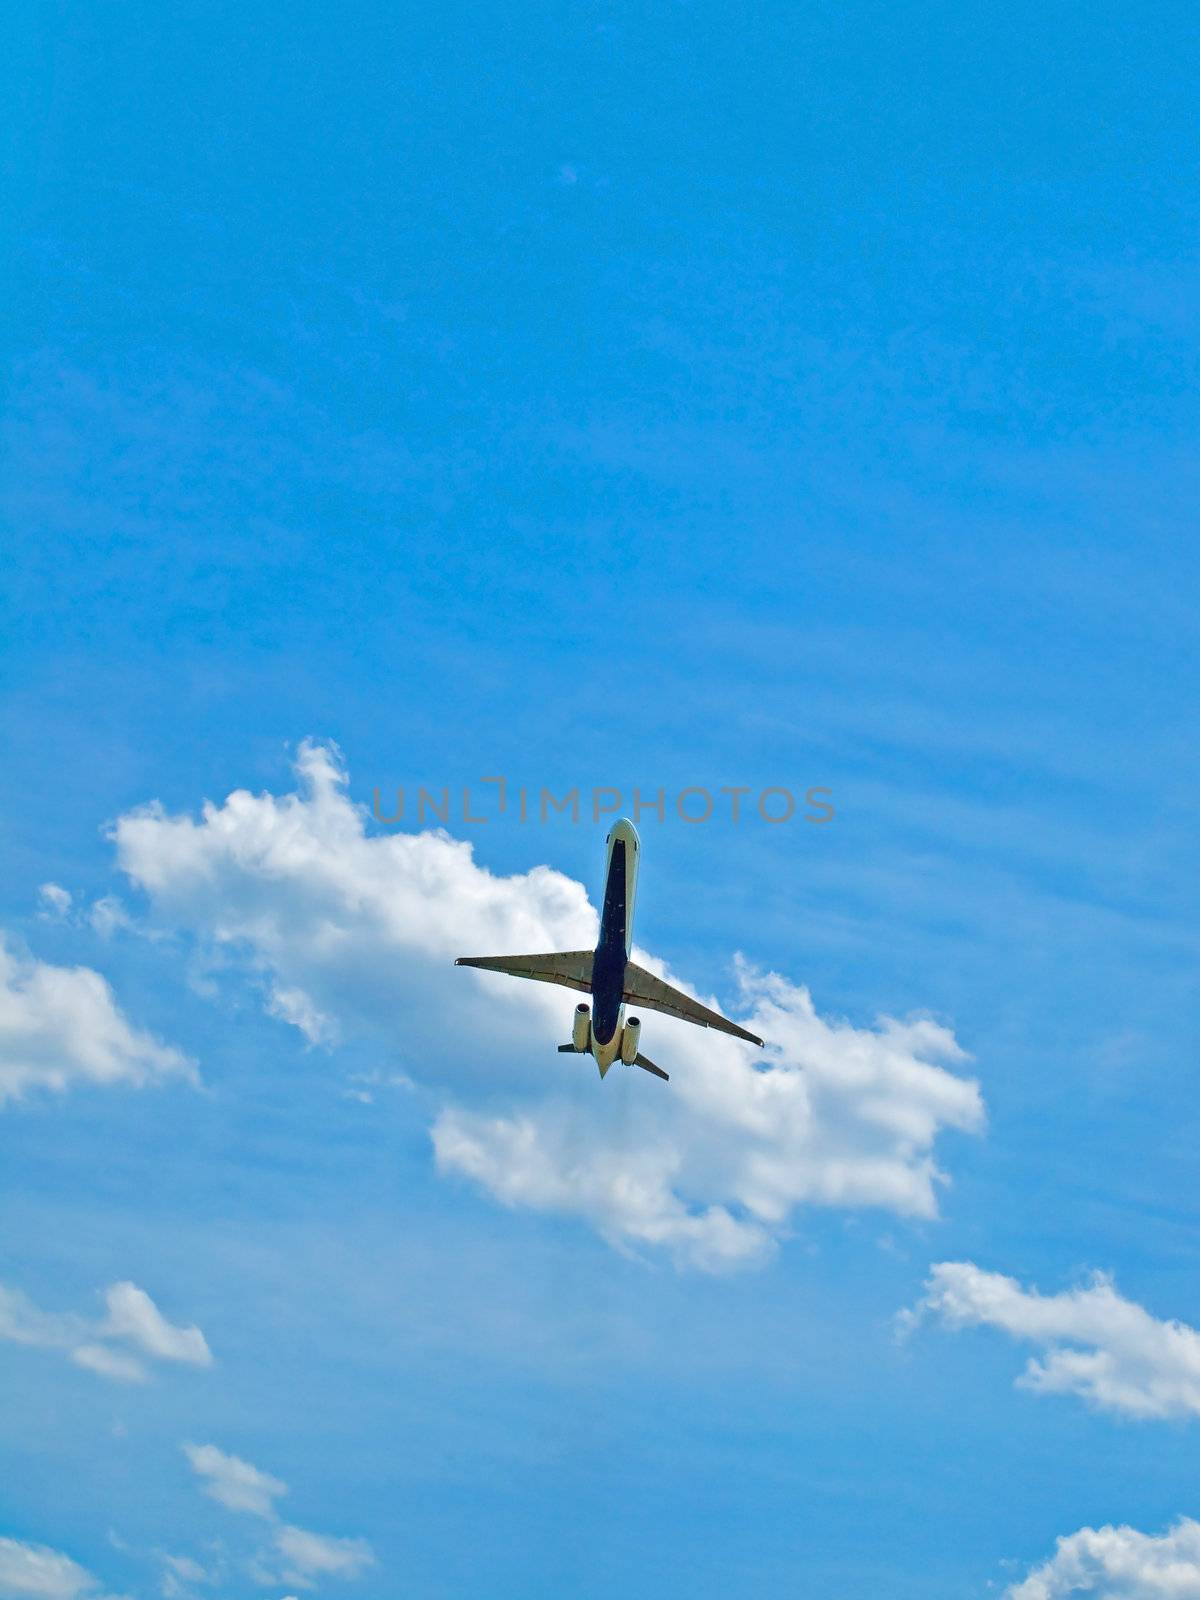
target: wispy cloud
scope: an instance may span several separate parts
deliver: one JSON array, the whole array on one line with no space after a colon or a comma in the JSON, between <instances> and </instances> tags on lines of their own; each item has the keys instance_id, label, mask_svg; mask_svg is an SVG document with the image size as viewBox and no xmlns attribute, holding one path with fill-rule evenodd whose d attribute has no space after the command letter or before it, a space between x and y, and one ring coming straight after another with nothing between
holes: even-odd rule
<instances>
[{"instance_id":1,"label":"wispy cloud","mask_svg":"<svg viewBox=\"0 0 1200 1600\"><path fill-rule=\"evenodd\" d=\"M0 1536L0 1600L105 1600L100 1593L102 1586L99 1580L68 1556L48 1546L27 1543ZM118 1600L113 1596L107 1596L106 1600Z\"/></svg>"},{"instance_id":2,"label":"wispy cloud","mask_svg":"<svg viewBox=\"0 0 1200 1600\"><path fill-rule=\"evenodd\" d=\"M618 1246L663 1248L680 1263L712 1270L762 1261L771 1252L797 1206L880 1207L904 1216L933 1217L944 1176L934 1158L935 1143L944 1130L977 1131L984 1121L980 1089L957 1071L967 1059L948 1029L925 1017L858 1027L819 1016L807 991L783 977L738 970L742 1011L770 1046L757 1061L736 1041L655 1017L672 1085L641 1084L636 1131L631 1131L621 1084L598 1085L584 1138L569 1096L546 1089L546 1062L566 1023L563 996L543 986L452 969L456 953L588 947L598 922L582 885L545 866L498 878L475 862L470 845L439 832L378 835L346 792L347 777L333 748L306 743L298 753L298 792L280 796L235 792L194 819L150 805L120 818L114 832L121 867L150 896L156 916L245 965L268 993L267 1008L313 1040L333 1029L393 1039L401 1015L414 1075L439 1096L433 1135L440 1170L468 1177L507 1204L575 1212ZM573 1060L556 1063L560 1083L586 1069ZM661 973L663 965L641 951L637 959Z\"/></svg>"},{"instance_id":3,"label":"wispy cloud","mask_svg":"<svg viewBox=\"0 0 1200 1600\"><path fill-rule=\"evenodd\" d=\"M283 1576L286 1581L304 1586L321 1577L356 1578L374 1564L375 1558L369 1543L363 1539L330 1537L289 1525L282 1525L275 1534L276 1548L284 1563Z\"/></svg>"},{"instance_id":4,"label":"wispy cloud","mask_svg":"<svg viewBox=\"0 0 1200 1600\"><path fill-rule=\"evenodd\" d=\"M106 1292L107 1317L92 1320L74 1313L48 1313L39 1309L22 1291L0 1284L0 1338L24 1345L61 1350L79 1365L118 1382L144 1382L150 1376L145 1359L208 1368L214 1360L204 1335L197 1326L179 1327L166 1320L149 1295L132 1282L114 1283Z\"/></svg>"},{"instance_id":5,"label":"wispy cloud","mask_svg":"<svg viewBox=\"0 0 1200 1600\"><path fill-rule=\"evenodd\" d=\"M183 1450L205 1493L231 1511L255 1517L272 1525L272 1551L258 1556L254 1565L261 1583L281 1582L307 1588L312 1587L322 1578L356 1579L376 1563L374 1552L367 1540L321 1534L280 1521L275 1503L289 1491L286 1483L211 1444L184 1444ZM277 1559L279 1570L277 1576L270 1567Z\"/></svg>"},{"instance_id":6,"label":"wispy cloud","mask_svg":"<svg viewBox=\"0 0 1200 1600\"><path fill-rule=\"evenodd\" d=\"M1019 1386L1044 1394L1075 1394L1099 1409L1145 1419L1200 1416L1200 1332L1179 1321L1157 1319L1144 1308L1120 1295L1109 1277L1097 1273L1085 1284L1049 1296L1021 1286L1017 1280L981 1269L970 1262L946 1262L933 1266L918 1307L902 1315L902 1326L911 1327L924 1316L933 1316L949 1328L992 1327L1039 1348L1042 1355L1031 1357L1018 1381Z\"/></svg>"},{"instance_id":7,"label":"wispy cloud","mask_svg":"<svg viewBox=\"0 0 1200 1600\"><path fill-rule=\"evenodd\" d=\"M235 1455L225 1453L212 1444L198 1446L186 1443L184 1452L193 1470L201 1480L204 1493L232 1511L268 1518L275 1516L275 1500L287 1493L287 1485Z\"/></svg>"},{"instance_id":8,"label":"wispy cloud","mask_svg":"<svg viewBox=\"0 0 1200 1600\"><path fill-rule=\"evenodd\" d=\"M216 1584L221 1579L221 1574L208 1568L192 1557L184 1555L176 1555L164 1552L161 1556L162 1568L160 1591L164 1600L186 1600L196 1586L206 1586Z\"/></svg>"},{"instance_id":9,"label":"wispy cloud","mask_svg":"<svg viewBox=\"0 0 1200 1600\"><path fill-rule=\"evenodd\" d=\"M39 914L43 919L57 921L63 920L68 917L71 911L73 900L71 893L63 887L53 882L47 882L40 885L38 892L40 905Z\"/></svg>"}]
</instances>

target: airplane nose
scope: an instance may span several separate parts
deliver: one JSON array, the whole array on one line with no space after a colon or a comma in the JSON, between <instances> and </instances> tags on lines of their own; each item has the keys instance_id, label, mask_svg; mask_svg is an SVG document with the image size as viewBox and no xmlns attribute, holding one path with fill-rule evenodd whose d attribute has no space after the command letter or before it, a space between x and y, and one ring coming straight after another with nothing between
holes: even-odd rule
<instances>
[{"instance_id":1,"label":"airplane nose","mask_svg":"<svg viewBox=\"0 0 1200 1600\"><path fill-rule=\"evenodd\" d=\"M640 839L632 821L626 818L622 818L616 822L610 832L608 842L620 839L637 849L640 845Z\"/></svg>"}]
</instances>

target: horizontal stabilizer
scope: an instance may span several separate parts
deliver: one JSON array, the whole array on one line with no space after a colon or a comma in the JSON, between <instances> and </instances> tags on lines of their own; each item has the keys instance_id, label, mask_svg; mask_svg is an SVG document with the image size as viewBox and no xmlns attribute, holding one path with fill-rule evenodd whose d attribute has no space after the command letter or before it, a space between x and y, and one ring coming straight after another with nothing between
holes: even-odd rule
<instances>
[{"instance_id":1,"label":"horizontal stabilizer","mask_svg":"<svg viewBox=\"0 0 1200 1600\"><path fill-rule=\"evenodd\" d=\"M664 1013L675 1018L720 1031L758 1046L763 1046L763 1040L756 1036L630 961L626 963L624 997L625 1002Z\"/></svg>"},{"instance_id":2,"label":"horizontal stabilizer","mask_svg":"<svg viewBox=\"0 0 1200 1600\"><path fill-rule=\"evenodd\" d=\"M591 993L593 953L589 951L568 952L524 955L468 957L457 958L454 964L562 985L584 993Z\"/></svg>"},{"instance_id":3,"label":"horizontal stabilizer","mask_svg":"<svg viewBox=\"0 0 1200 1600\"><path fill-rule=\"evenodd\" d=\"M665 1081L669 1081L669 1074L645 1057L640 1053L635 1056L634 1064Z\"/></svg>"}]
</instances>

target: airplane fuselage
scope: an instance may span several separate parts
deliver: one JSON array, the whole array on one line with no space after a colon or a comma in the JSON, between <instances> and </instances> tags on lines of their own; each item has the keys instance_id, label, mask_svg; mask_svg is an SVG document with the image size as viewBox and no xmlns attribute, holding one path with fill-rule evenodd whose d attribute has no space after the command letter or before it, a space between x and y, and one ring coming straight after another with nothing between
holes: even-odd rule
<instances>
[{"instance_id":1,"label":"airplane fuselage","mask_svg":"<svg viewBox=\"0 0 1200 1600\"><path fill-rule=\"evenodd\" d=\"M603 1076L620 1054L624 1017L625 972L632 945L632 926L640 851L639 835L631 822L622 818L608 834L606 869L599 938L592 962L592 1009L590 1047Z\"/></svg>"},{"instance_id":2,"label":"airplane fuselage","mask_svg":"<svg viewBox=\"0 0 1200 1600\"><path fill-rule=\"evenodd\" d=\"M620 819L609 830L598 942L595 949L509 955L460 956L455 964L560 985L591 997L592 1004L577 1002L569 1042L558 1046L559 1054L592 1054L602 1077L618 1059L669 1082L669 1074L641 1052L641 1017L625 1015L626 1002L731 1035L760 1047L764 1040L631 960L633 917L641 846L636 829L628 819Z\"/></svg>"}]
</instances>

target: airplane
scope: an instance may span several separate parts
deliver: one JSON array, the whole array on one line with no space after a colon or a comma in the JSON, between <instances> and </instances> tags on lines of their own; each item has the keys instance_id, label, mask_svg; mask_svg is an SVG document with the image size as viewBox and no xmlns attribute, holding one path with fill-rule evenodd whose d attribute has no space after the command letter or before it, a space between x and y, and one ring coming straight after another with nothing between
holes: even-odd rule
<instances>
[{"instance_id":1,"label":"airplane","mask_svg":"<svg viewBox=\"0 0 1200 1600\"><path fill-rule=\"evenodd\" d=\"M558 984L592 996L592 1008L583 1002L576 1006L570 1043L558 1046L559 1053L591 1054L597 1062L601 1079L618 1059L668 1082L670 1075L640 1053L641 1020L636 1016L624 1017L627 1002L723 1032L760 1047L764 1041L630 961L632 923L641 843L632 821L620 819L608 833L605 883L598 944L595 950L508 956L459 957L454 964Z\"/></svg>"}]
</instances>

